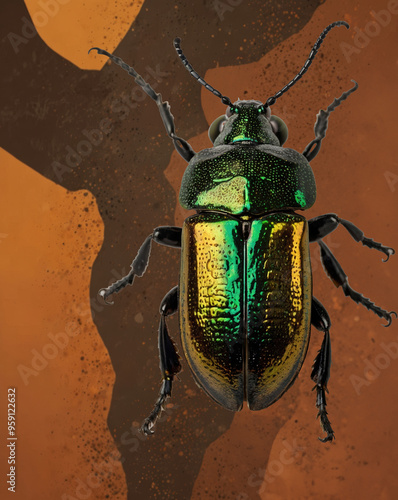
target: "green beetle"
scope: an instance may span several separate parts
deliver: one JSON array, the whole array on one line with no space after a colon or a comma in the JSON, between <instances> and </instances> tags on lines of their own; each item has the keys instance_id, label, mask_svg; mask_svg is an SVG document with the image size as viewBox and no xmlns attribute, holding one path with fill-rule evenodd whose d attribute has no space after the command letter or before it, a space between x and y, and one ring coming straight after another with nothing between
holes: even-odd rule
<instances>
[{"instance_id":1,"label":"green beetle","mask_svg":"<svg viewBox=\"0 0 398 500\"><path fill-rule=\"evenodd\" d=\"M341 286L345 294L391 323L393 314L377 306L350 287L345 272L322 239L341 224L357 242L385 253L387 260L394 250L368 238L353 224L331 213L308 220L295 211L309 209L316 200L316 185L310 162L318 152L327 129L329 114L357 88L357 83L317 116L314 139L301 154L283 146L288 134L285 122L271 114L270 106L306 73L327 33L335 26L349 27L347 23L339 21L331 24L322 32L303 67L291 82L264 103L254 100L232 101L208 84L196 73L183 54L178 37L174 42L177 53L192 76L227 105L226 114L216 119L210 127L209 135L214 147L195 153L186 141L175 134L174 121L169 105L134 70L119 58L99 48L94 48L125 69L157 104L167 132L181 156L189 163L183 177L180 192L180 202L183 208L196 210L196 214L186 219L182 228L160 226L145 240L132 264L129 274L112 285L99 291L104 300L133 282L135 276L142 276L148 265L152 241L181 249L180 282L164 298L160 307L159 344L160 364L163 380L158 400L142 427L144 434L151 434L167 397L171 395L173 377L181 370L179 357L167 329L165 318L179 310L181 338L184 354L198 385L212 398L226 409L239 412L245 400L251 410L261 410L271 405L292 385L300 370L308 348L311 324L324 334L322 346L314 362L311 378L316 384L316 404L322 428L326 433L323 443L335 437L326 410L326 393L331 363L330 320L325 308L313 295L309 243L317 241L321 249L321 260L327 273L337 287Z\"/></svg>"}]
</instances>

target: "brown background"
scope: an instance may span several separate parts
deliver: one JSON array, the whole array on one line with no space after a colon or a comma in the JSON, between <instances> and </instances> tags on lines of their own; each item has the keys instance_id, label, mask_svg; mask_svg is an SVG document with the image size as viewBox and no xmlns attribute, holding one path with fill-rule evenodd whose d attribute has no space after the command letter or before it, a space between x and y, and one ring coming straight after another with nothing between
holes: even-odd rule
<instances>
[{"instance_id":1,"label":"brown background","mask_svg":"<svg viewBox=\"0 0 398 500\"><path fill-rule=\"evenodd\" d=\"M324 446L316 439L319 434L309 369L322 340L315 331L308 358L297 382L283 398L266 411L232 414L214 404L195 385L185 364L165 417L151 440L137 435L137 427L153 407L160 384L157 348L158 303L178 279L178 251L156 247L145 277L116 297L113 308L104 308L97 299L96 291L126 272L141 242L157 225L180 225L186 214L178 208L176 198L185 163L174 153L153 103L146 97L122 120L111 105L130 95L135 83L123 71L87 51L93 44L115 52L145 77L157 68L158 89L171 104L178 131L197 151L209 146L206 127L225 110L220 101L193 81L177 59L171 43L176 34L182 37L184 50L197 71L229 97L266 99L294 76L320 32L329 23L342 18L351 24L350 32L341 27L330 34L307 76L274 105L273 112L286 120L290 134L286 146L301 151L312 138L315 115L357 79L360 89L331 116L327 138L313 164L318 190L317 203L306 216L334 212L358 225L369 238L397 247L398 164L396 158L397 61L396 57L398 9L364 46L345 58L341 43L358 44L358 29L376 30L371 12L392 8L393 2L366 0L360 3L336 1L224 2L223 20L210 0L196 4L148 0L143 4L126 0L67 2L45 15L42 1L3 1L1 9L2 43L1 142L1 219L0 230L2 374L1 379L1 497L6 499L6 387L17 387L17 495L20 499L147 498L200 499L397 498L397 401L398 359L386 355L382 344L398 343L397 325L384 330L376 316L350 301L324 276L316 248L313 252L314 292L331 314L333 359L328 406L337 440ZM396 293L397 257L383 265L380 254L355 243L341 228L326 239L348 275L352 286L385 308L397 309ZM65 165L68 146L74 150L85 137L82 131L97 129L104 118L112 119L113 130L60 179L52 167L55 160ZM13 51L9 33L24 36L23 27L32 15L40 35L31 35ZM32 357L44 351L54 356L23 380L20 365L32 368ZM67 340L65 346L51 351L54 335ZM171 320L170 329L178 340L177 320ZM356 392L354 376L366 381ZM64 337L68 327L76 336Z\"/></svg>"}]
</instances>

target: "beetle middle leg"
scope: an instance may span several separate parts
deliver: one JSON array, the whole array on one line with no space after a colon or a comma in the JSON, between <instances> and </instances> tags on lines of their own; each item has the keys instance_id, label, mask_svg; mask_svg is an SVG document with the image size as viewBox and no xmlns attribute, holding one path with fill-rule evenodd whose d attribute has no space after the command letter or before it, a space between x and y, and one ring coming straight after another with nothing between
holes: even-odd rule
<instances>
[{"instance_id":1,"label":"beetle middle leg","mask_svg":"<svg viewBox=\"0 0 398 500\"><path fill-rule=\"evenodd\" d=\"M319 438L320 441L325 442L333 440L334 436L334 432L331 426L326 408L326 400L327 384L330 377L331 353L331 347L329 329L331 325L329 316L323 305L314 297L312 297L311 322L314 327L320 331L324 331L324 337L321 348L316 357L312 369L311 378L317 385L313 388L317 390L316 406L318 410L318 416L320 419L321 428L328 434L325 438Z\"/></svg>"},{"instance_id":2,"label":"beetle middle leg","mask_svg":"<svg viewBox=\"0 0 398 500\"><path fill-rule=\"evenodd\" d=\"M112 305L114 302L107 302L106 300L108 296L119 292L128 285L132 285L134 280L135 276L141 277L145 272L149 262L152 240L159 244L177 248L181 248L181 238L182 228L170 226L162 226L155 229L153 233L147 237L141 246L131 266L131 271L124 277L106 288L102 288L98 293L104 300L106 304Z\"/></svg>"},{"instance_id":3,"label":"beetle middle leg","mask_svg":"<svg viewBox=\"0 0 398 500\"><path fill-rule=\"evenodd\" d=\"M355 241L360 242L365 246L375 249L384 253L388 258L382 261L386 262L389 258L389 257L395 253L393 248L385 246L380 243L374 241L373 239L365 237L363 232L351 222L340 218L335 213L329 213L313 218L308 221L309 227L309 239L311 243L320 240L333 231L341 224Z\"/></svg>"},{"instance_id":4,"label":"beetle middle leg","mask_svg":"<svg viewBox=\"0 0 398 500\"><path fill-rule=\"evenodd\" d=\"M387 320L387 324L382 326L389 326L391 323L393 314L397 317L396 312L392 311L389 312L374 304L372 301L356 291L352 289L348 283L348 278L341 266L328 247L321 239L318 243L321 249L321 261L327 274L337 288L341 286L345 295L350 297L355 302L363 305L368 309L372 311L380 317Z\"/></svg>"},{"instance_id":5,"label":"beetle middle leg","mask_svg":"<svg viewBox=\"0 0 398 500\"><path fill-rule=\"evenodd\" d=\"M162 301L159 309L161 314L158 335L158 342L160 361L160 367L163 379L162 385L160 391L159 396L151 413L145 420L140 430L146 435L150 435L154 433L153 428L163 408L163 405L167 397L171 396L172 385L173 377L182 369L179 361L179 357L174 343L169 336L165 318L172 315L178 311L178 285L168 292Z\"/></svg>"}]
</instances>

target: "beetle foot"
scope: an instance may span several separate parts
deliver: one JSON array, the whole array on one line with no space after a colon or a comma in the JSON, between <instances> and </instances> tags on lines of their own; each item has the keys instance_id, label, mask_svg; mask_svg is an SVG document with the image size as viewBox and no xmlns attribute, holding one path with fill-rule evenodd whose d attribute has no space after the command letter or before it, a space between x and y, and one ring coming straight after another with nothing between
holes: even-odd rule
<instances>
[{"instance_id":1,"label":"beetle foot","mask_svg":"<svg viewBox=\"0 0 398 500\"><path fill-rule=\"evenodd\" d=\"M151 421L149 417L147 418L146 418L141 427L140 430L144 435L149 436L153 435L154 434L154 430L151 429L154 427L155 423Z\"/></svg>"},{"instance_id":2,"label":"beetle foot","mask_svg":"<svg viewBox=\"0 0 398 500\"><path fill-rule=\"evenodd\" d=\"M163 410L163 406L162 406L165 399L166 398L161 396L158 401L162 400L161 402L157 402L155 405L154 409L151 413L144 421L141 427L140 426L140 430L145 436L150 436L154 434L154 429L156 422L160 415Z\"/></svg>"},{"instance_id":3,"label":"beetle foot","mask_svg":"<svg viewBox=\"0 0 398 500\"><path fill-rule=\"evenodd\" d=\"M396 319L398 317L396 312L395 311L391 311L384 317L387 319L388 323L382 326L387 327L389 327L391 325L392 319L392 315L395 315Z\"/></svg>"},{"instance_id":4,"label":"beetle foot","mask_svg":"<svg viewBox=\"0 0 398 500\"><path fill-rule=\"evenodd\" d=\"M318 437L319 441L321 441L323 443L327 443L325 442L331 441L335 438L333 430L330 434L329 432L328 435L324 438Z\"/></svg>"},{"instance_id":5,"label":"beetle foot","mask_svg":"<svg viewBox=\"0 0 398 500\"><path fill-rule=\"evenodd\" d=\"M108 301L106 300L110 293L107 293L107 290L109 289L103 288L99 290L98 294L103 300L105 304L109 305L113 305L115 303L112 301Z\"/></svg>"},{"instance_id":6,"label":"beetle foot","mask_svg":"<svg viewBox=\"0 0 398 500\"><path fill-rule=\"evenodd\" d=\"M328 435L324 438L317 437L323 443L331 441L335 438L333 429L330 422L328 417L328 413L326 409L326 400L325 391L327 390L325 385L316 384L318 385L315 386L317 390L317 395L316 406L318 410L317 418L320 418L320 423L322 430Z\"/></svg>"},{"instance_id":7,"label":"beetle foot","mask_svg":"<svg viewBox=\"0 0 398 500\"><path fill-rule=\"evenodd\" d=\"M107 297L108 297L114 293L118 293L124 288L128 285L132 285L134 280L135 275L132 269L127 275L106 288L100 289L98 293L100 297L104 300L105 304L109 305L113 305L115 303L112 301L106 301Z\"/></svg>"},{"instance_id":8,"label":"beetle foot","mask_svg":"<svg viewBox=\"0 0 398 500\"><path fill-rule=\"evenodd\" d=\"M386 259L382 259L384 263L388 261L390 256L395 254L395 250L393 248L385 246L378 242L376 242L372 239L370 238L363 237L362 242L363 245L377 250L383 252L387 257Z\"/></svg>"},{"instance_id":9,"label":"beetle foot","mask_svg":"<svg viewBox=\"0 0 398 500\"><path fill-rule=\"evenodd\" d=\"M381 318L387 319L387 324L382 326L390 326L392 319L393 314L397 317L397 313L394 311L389 312L378 306L373 303L370 299L365 297L358 292L352 289L348 283L347 279L342 285L343 291L345 295L350 297L353 301L364 306L369 310L373 311L376 314Z\"/></svg>"},{"instance_id":10,"label":"beetle foot","mask_svg":"<svg viewBox=\"0 0 398 500\"><path fill-rule=\"evenodd\" d=\"M388 261L390 256L395 254L395 250L393 248L389 247L384 247L384 250L382 250L387 256L387 258L386 259L382 259L383 262L387 262Z\"/></svg>"},{"instance_id":11,"label":"beetle foot","mask_svg":"<svg viewBox=\"0 0 398 500\"><path fill-rule=\"evenodd\" d=\"M164 410L163 405L166 400L171 394L171 379L163 379L162 385L159 396L150 415L145 419L140 429L142 433L149 436L155 433L153 429L157 421L160 416L162 411Z\"/></svg>"},{"instance_id":12,"label":"beetle foot","mask_svg":"<svg viewBox=\"0 0 398 500\"><path fill-rule=\"evenodd\" d=\"M317 417L319 417L322 430L327 433L327 436L323 438L319 437L318 438L321 442L326 443L324 442L332 441L335 437L334 432L331 426L331 424L328 418L326 408L324 407L320 408Z\"/></svg>"}]
</instances>

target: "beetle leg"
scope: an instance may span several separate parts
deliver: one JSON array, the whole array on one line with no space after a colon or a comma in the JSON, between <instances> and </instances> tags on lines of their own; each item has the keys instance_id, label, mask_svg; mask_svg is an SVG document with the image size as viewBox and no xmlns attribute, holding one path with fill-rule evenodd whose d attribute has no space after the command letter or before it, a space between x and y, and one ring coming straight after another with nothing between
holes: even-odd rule
<instances>
[{"instance_id":1,"label":"beetle leg","mask_svg":"<svg viewBox=\"0 0 398 500\"><path fill-rule=\"evenodd\" d=\"M335 214L331 213L319 216L309 220L308 222L309 226L309 241L312 242L318 241L335 230L338 226L340 224L348 231L350 235L355 241L360 242L365 246L375 249L384 253L388 257L382 262L386 262L395 252L393 248L385 246L380 243L374 241L373 239L365 237L363 232L351 222L340 218Z\"/></svg>"},{"instance_id":2,"label":"beetle leg","mask_svg":"<svg viewBox=\"0 0 398 500\"><path fill-rule=\"evenodd\" d=\"M145 93L156 102L162 120L168 135L173 141L175 148L182 157L188 162L196 154L188 142L181 138L175 135L175 131L174 118L170 110L169 102L163 102L161 94L156 92L134 69L134 68L128 65L120 58L102 49L94 47L88 51L97 50L98 54L105 55L111 59L115 63L120 66L132 76L134 77L136 83L141 86Z\"/></svg>"},{"instance_id":3,"label":"beetle leg","mask_svg":"<svg viewBox=\"0 0 398 500\"><path fill-rule=\"evenodd\" d=\"M144 421L140 430L146 435L150 435L154 433L153 428L163 409L163 405L165 401L171 394L173 377L182 369L179 361L179 357L174 343L169 336L166 323L166 317L171 315L178 311L178 285L166 294L160 306L160 315L161 313L158 335L158 341L160 360L160 367L163 379L162 385L160 391L159 396L151 413Z\"/></svg>"},{"instance_id":4,"label":"beetle leg","mask_svg":"<svg viewBox=\"0 0 398 500\"><path fill-rule=\"evenodd\" d=\"M338 98L334 99L333 103L328 106L326 111L320 110L317 115L317 119L314 127L315 135L315 139L310 142L306 147L302 155L310 162L317 155L320 149L322 140L325 138L328 125L328 120L330 113L344 101L353 92L358 89L358 84L353 80L355 86L345 92Z\"/></svg>"},{"instance_id":5,"label":"beetle leg","mask_svg":"<svg viewBox=\"0 0 398 500\"><path fill-rule=\"evenodd\" d=\"M314 297L312 297L311 324L320 331L324 331L324 337L321 348L318 353L314 361L311 374L311 379L316 383L315 387L317 391L316 406L318 410L318 415L322 430L328 434L325 438L319 438L320 441L325 442L330 441L334 439L334 432L331 426L326 408L326 397L325 392L328 392L327 388L327 384L330 377L331 355L331 347L329 331L331 324L329 316L323 305Z\"/></svg>"},{"instance_id":6,"label":"beetle leg","mask_svg":"<svg viewBox=\"0 0 398 500\"><path fill-rule=\"evenodd\" d=\"M182 229L178 227L161 226L155 229L153 233L149 235L141 246L131 266L131 271L124 277L106 288L100 289L98 293L104 300L106 304L112 305L113 303L106 300L108 296L119 292L128 285L132 285L134 280L135 276L141 277L145 272L149 262L152 240L159 244L180 248L181 246L181 235Z\"/></svg>"},{"instance_id":7,"label":"beetle leg","mask_svg":"<svg viewBox=\"0 0 398 500\"><path fill-rule=\"evenodd\" d=\"M396 312L392 311L389 312L377 306L367 298L362 295L351 288L348 283L348 278L339 263L325 243L321 239L318 243L321 249L321 261L326 272L329 277L337 287L341 286L345 295L348 296L357 303L364 305L368 309L372 311L380 317L387 320L387 324L382 326L387 326L391 325L393 313L397 317Z\"/></svg>"}]
</instances>

